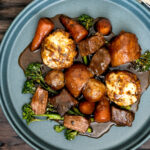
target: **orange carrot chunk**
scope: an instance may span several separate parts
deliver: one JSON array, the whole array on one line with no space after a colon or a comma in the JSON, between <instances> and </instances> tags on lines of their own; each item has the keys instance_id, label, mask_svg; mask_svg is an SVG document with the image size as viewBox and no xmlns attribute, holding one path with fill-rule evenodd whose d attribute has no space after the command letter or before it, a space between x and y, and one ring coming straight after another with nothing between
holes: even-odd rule
<instances>
[{"instance_id":1,"label":"orange carrot chunk","mask_svg":"<svg viewBox=\"0 0 150 150\"><path fill-rule=\"evenodd\" d=\"M50 19L46 18L41 18L38 23L37 27L33 40L31 44L31 48L30 46L31 51L33 51L39 48L41 44L43 39L54 29L54 25L52 21Z\"/></svg>"}]
</instances>

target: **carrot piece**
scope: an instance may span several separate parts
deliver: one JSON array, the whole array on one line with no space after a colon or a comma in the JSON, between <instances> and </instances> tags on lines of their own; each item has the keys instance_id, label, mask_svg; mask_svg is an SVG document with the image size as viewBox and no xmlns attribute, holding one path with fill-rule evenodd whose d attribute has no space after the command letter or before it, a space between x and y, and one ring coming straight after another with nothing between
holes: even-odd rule
<instances>
[{"instance_id":1,"label":"carrot piece","mask_svg":"<svg viewBox=\"0 0 150 150\"><path fill-rule=\"evenodd\" d=\"M33 51L39 48L40 44L41 44L43 39L54 29L54 25L52 21L50 19L46 18L41 18L38 23L37 27L33 40L32 39L31 48L30 46L31 51Z\"/></svg>"},{"instance_id":2,"label":"carrot piece","mask_svg":"<svg viewBox=\"0 0 150 150\"><path fill-rule=\"evenodd\" d=\"M106 97L103 97L99 102L96 108L95 114L94 118L96 122L106 122L110 121L111 117L110 108L110 104Z\"/></svg>"},{"instance_id":3,"label":"carrot piece","mask_svg":"<svg viewBox=\"0 0 150 150\"><path fill-rule=\"evenodd\" d=\"M84 101L79 104L79 109L83 114L87 114L88 115L92 114L95 108L95 103L86 101Z\"/></svg>"},{"instance_id":4,"label":"carrot piece","mask_svg":"<svg viewBox=\"0 0 150 150\"><path fill-rule=\"evenodd\" d=\"M88 34L88 31L81 25L76 21L75 21L72 19L66 16L62 15L60 16L60 20L67 30L68 30L75 41L76 42L78 43L79 42L85 38Z\"/></svg>"}]
</instances>

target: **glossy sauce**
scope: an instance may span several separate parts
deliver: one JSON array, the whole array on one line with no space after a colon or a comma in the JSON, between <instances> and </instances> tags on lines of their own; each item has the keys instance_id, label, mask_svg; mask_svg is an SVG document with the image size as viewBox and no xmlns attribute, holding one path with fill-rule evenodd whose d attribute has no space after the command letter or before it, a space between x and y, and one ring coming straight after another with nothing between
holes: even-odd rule
<instances>
[{"instance_id":1,"label":"glossy sauce","mask_svg":"<svg viewBox=\"0 0 150 150\"><path fill-rule=\"evenodd\" d=\"M29 64L34 62L38 62L42 63L41 55L40 53L40 49L37 50L33 52L30 51L30 45L26 47L20 55L19 60L19 64L22 69L25 70ZM139 79L141 83L142 93L147 89L150 83L150 77L149 72L138 72L133 69L131 63L127 63L129 64L122 65L118 67L111 67L103 74L105 74L110 71L115 70L126 70L136 74ZM88 133L82 134L87 136L97 138L101 136L105 133L109 131L109 130L114 124L113 122L101 123L93 122L89 125L92 127L93 131L92 133ZM55 17L51 18L55 26L55 29L64 29L63 25L60 23L59 19L60 15L56 15ZM138 107L139 101L132 105L131 110L132 111L135 113L137 111ZM44 73L48 72L51 69L47 67L47 66L43 64L42 71ZM82 58L79 54L78 54L74 61L83 63ZM114 36L114 35L112 32L110 35L106 36L105 37L106 40L110 41ZM89 36L95 33L94 26L90 29L89 34ZM102 75L95 78L102 80L100 81L104 81L105 77L105 75ZM94 24L98 19L100 18L96 18L94 21ZM82 94L81 97L79 99L83 98ZM74 20L77 20L77 18L74 18ZM89 58L90 58L93 56L91 55ZM62 122L61 123L62 125Z\"/></svg>"}]
</instances>

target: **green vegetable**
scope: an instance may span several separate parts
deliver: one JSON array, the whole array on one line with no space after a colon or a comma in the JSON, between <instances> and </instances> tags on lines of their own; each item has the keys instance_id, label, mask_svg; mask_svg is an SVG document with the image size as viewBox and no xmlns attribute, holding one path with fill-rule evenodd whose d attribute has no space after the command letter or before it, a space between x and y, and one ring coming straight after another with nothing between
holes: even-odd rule
<instances>
[{"instance_id":1,"label":"green vegetable","mask_svg":"<svg viewBox=\"0 0 150 150\"><path fill-rule=\"evenodd\" d=\"M28 93L34 94L36 90L35 83L34 84L33 80L26 80L24 84L24 86L22 92L23 93L25 94Z\"/></svg>"},{"instance_id":2,"label":"green vegetable","mask_svg":"<svg viewBox=\"0 0 150 150\"><path fill-rule=\"evenodd\" d=\"M92 133L92 131L93 131L91 127L89 127L87 131L88 133Z\"/></svg>"},{"instance_id":3,"label":"green vegetable","mask_svg":"<svg viewBox=\"0 0 150 150\"><path fill-rule=\"evenodd\" d=\"M131 106L121 106L122 109L130 110L131 108Z\"/></svg>"},{"instance_id":4,"label":"green vegetable","mask_svg":"<svg viewBox=\"0 0 150 150\"><path fill-rule=\"evenodd\" d=\"M34 121L38 121L51 120L64 120L64 118L60 116L60 115L55 113L43 114L38 115L34 114L34 111L32 109L30 104L25 104L22 109L23 112L22 113L23 119L25 119L28 125L32 122ZM39 119L36 117L46 117L46 119Z\"/></svg>"},{"instance_id":5,"label":"green vegetable","mask_svg":"<svg viewBox=\"0 0 150 150\"><path fill-rule=\"evenodd\" d=\"M87 56L83 56L83 61L85 65L88 65L88 60Z\"/></svg>"},{"instance_id":6,"label":"green vegetable","mask_svg":"<svg viewBox=\"0 0 150 150\"><path fill-rule=\"evenodd\" d=\"M72 108L73 110L77 115L83 116L85 115L81 113L78 108L74 107Z\"/></svg>"},{"instance_id":7,"label":"green vegetable","mask_svg":"<svg viewBox=\"0 0 150 150\"><path fill-rule=\"evenodd\" d=\"M55 125L54 128L55 131L59 133L60 132L61 132L65 129L67 128L62 125Z\"/></svg>"},{"instance_id":8,"label":"green vegetable","mask_svg":"<svg viewBox=\"0 0 150 150\"><path fill-rule=\"evenodd\" d=\"M42 121L44 120L37 119L34 117L34 113L32 109L30 104L25 104L22 109L23 112L22 113L23 119L25 119L27 124L29 125L31 122L38 121Z\"/></svg>"},{"instance_id":9,"label":"green vegetable","mask_svg":"<svg viewBox=\"0 0 150 150\"><path fill-rule=\"evenodd\" d=\"M54 106L49 103L48 102L46 110L46 114L49 114L50 112L57 113L56 107L55 109Z\"/></svg>"},{"instance_id":10,"label":"green vegetable","mask_svg":"<svg viewBox=\"0 0 150 150\"><path fill-rule=\"evenodd\" d=\"M72 141L70 140L76 139L74 138L78 135L78 131L74 131L74 130L67 129L65 133L65 135L66 139Z\"/></svg>"},{"instance_id":11,"label":"green vegetable","mask_svg":"<svg viewBox=\"0 0 150 150\"><path fill-rule=\"evenodd\" d=\"M143 55L140 55L142 56L133 63L134 64L134 68L141 72L148 71L150 70L150 51L146 51Z\"/></svg>"},{"instance_id":12,"label":"green vegetable","mask_svg":"<svg viewBox=\"0 0 150 150\"><path fill-rule=\"evenodd\" d=\"M94 122L94 118L90 118L90 121L93 122Z\"/></svg>"},{"instance_id":13,"label":"green vegetable","mask_svg":"<svg viewBox=\"0 0 150 150\"><path fill-rule=\"evenodd\" d=\"M83 116L85 115L81 113L78 109L79 108L73 107L72 106L72 110L71 108L67 113L71 115L78 115Z\"/></svg>"},{"instance_id":14,"label":"green vegetable","mask_svg":"<svg viewBox=\"0 0 150 150\"><path fill-rule=\"evenodd\" d=\"M39 84L41 84L39 85L48 91L52 93L57 94L57 92L49 87L45 82L43 77L42 74L41 68L42 64L38 63L31 63L31 65L30 63L25 71L25 75L28 79L33 80L31 81ZM27 88L31 87L29 88L33 88L33 84L30 83L29 87Z\"/></svg>"},{"instance_id":15,"label":"green vegetable","mask_svg":"<svg viewBox=\"0 0 150 150\"><path fill-rule=\"evenodd\" d=\"M82 14L82 15L78 17L78 22L82 25L88 30L93 26L93 21L95 20L91 17L85 14Z\"/></svg>"}]
</instances>

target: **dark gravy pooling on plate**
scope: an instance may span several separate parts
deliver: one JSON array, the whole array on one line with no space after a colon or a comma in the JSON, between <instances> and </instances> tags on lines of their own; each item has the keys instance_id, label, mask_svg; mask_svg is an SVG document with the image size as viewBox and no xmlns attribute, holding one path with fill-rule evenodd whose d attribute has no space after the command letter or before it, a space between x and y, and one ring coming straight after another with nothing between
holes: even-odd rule
<instances>
[{"instance_id":1,"label":"dark gravy pooling on plate","mask_svg":"<svg viewBox=\"0 0 150 150\"><path fill-rule=\"evenodd\" d=\"M106 72L108 72L114 70L126 70L135 74L136 74L140 81L141 85L142 93L147 89L150 83L150 74L147 70L147 72L138 72L135 70L133 68L131 63L130 63L116 67L109 67ZM40 49L37 50L33 52L30 51L30 43L29 46L27 46L20 55L19 60L18 62L21 68L25 71L25 70L29 64L34 62L38 62L42 63L41 54ZM93 122L89 125L92 127L93 131L92 133L85 133L80 135L85 135L90 137L97 138L101 136L105 133L109 131L109 130L114 124L113 122L101 123ZM55 17L50 18L53 22L55 26L55 29L65 29L63 25L61 23L59 19L59 18L61 14L60 15L56 15ZM136 103L131 106L131 111L135 113L137 111L139 102L138 100ZM44 73L48 72L50 69L50 68L43 64L42 71ZM83 63L81 56L80 57L79 53L75 59L75 62L79 62ZM109 41L110 40L114 37L114 35L113 33L109 34L111 35L105 36L105 39ZM90 29L89 34L89 36L95 33L94 26ZM102 75L97 79L103 80L105 76L103 75ZM94 24L98 19L100 18L96 18L94 21ZM74 18L74 20L77 20L77 18Z\"/></svg>"}]
</instances>

